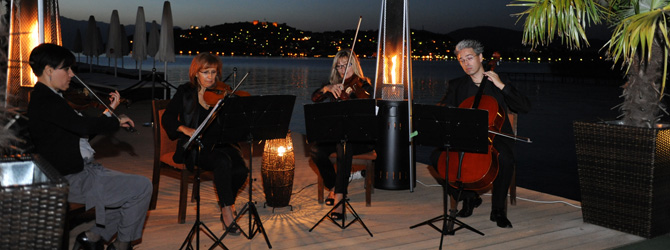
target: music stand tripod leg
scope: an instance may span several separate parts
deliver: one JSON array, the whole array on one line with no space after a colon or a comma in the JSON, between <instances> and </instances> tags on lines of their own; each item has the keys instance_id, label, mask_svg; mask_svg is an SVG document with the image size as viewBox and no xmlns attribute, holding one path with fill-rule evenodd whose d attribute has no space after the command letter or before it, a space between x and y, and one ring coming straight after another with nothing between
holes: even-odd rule
<instances>
[{"instance_id":1,"label":"music stand tripod leg","mask_svg":"<svg viewBox=\"0 0 670 250\"><path fill-rule=\"evenodd\" d=\"M193 235L195 234L196 240L196 248L194 249L199 249L200 235L200 227L204 228L209 235L216 237L214 233L200 220L200 193L198 187L198 192L194 192L196 203L196 219L193 226L179 249L184 249L185 246L187 250L188 249L193 249L192 242ZM196 169L194 177L194 185L200 185L200 168L196 166ZM202 147L202 144L200 140L195 140L198 145L196 154L200 157L200 151ZM219 243L226 249L227 249L223 243Z\"/></svg>"},{"instance_id":2,"label":"music stand tripod leg","mask_svg":"<svg viewBox=\"0 0 670 250\"><path fill-rule=\"evenodd\" d=\"M355 211L349 202L349 200L347 197L343 197L340 201L331 208L309 231L310 233L315 228L327 217L331 222L335 224L342 229L345 229L355 222L359 221L363 227L368 233L372 238L373 235L364 223L360 217ZM340 208L341 205L342 211L342 217L341 224L338 224L333 218L329 216L335 209ZM354 218L353 220L346 224L346 211L348 210L351 212ZM346 155L347 151L347 144L346 139L340 142L342 146L343 150L342 155Z\"/></svg>"},{"instance_id":3,"label":"music stand tripod leg","mask_svg":"<svg viewBox=\"0 0 670 250\"><path fill-rule=\"evenodd\" d=\"M264 237L267 244L269 248L273 248L272 247L257 210L253 202L252 189L253 184L252 169L253 164L252 160L253 156L253 137L246 142L249 144L250 151L249 168L249 178L248 182L249 188L249 201L245 205L234 221L231 225L236 224L237 219L242 215L249 212L249 229L248 234L241 230L247 239L252 239L259 231ZM227 230L217 241L218 242L222 241L227 234Z\"/></svg>"}]
</instances>

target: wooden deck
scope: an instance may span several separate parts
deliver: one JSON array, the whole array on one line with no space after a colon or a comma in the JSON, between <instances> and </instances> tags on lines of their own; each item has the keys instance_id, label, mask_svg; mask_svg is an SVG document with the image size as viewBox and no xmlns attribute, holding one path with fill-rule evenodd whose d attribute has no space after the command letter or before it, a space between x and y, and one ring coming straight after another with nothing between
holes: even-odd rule
<instances>
[{"instance_id":1,"label":"wooden deck","mask_svg":"<svg viewBox=\"0 0 670 250\"><path fill-rule=\"evenodd\" d=\"M316 176L305 157L301 134L294 134L296 165L293 192L291 199L292 210L288 207L272 209L264 206L264 198L260 169L261 157L256 155L253 159L253 199L273 249L438 249L440 242L440 233L428 226L408 229L413 225L440 215L442 208L442 189L437 184L426 165L417 164L417 186L413 193L407 190L393 191L377 189L373 192L371 208L365 206L363 180L353 180L349 187L351 204L374 236L370 237L358 222L343 230L326 220L311 232L308 231L331 207L317 203ZM464 229L444 238L444 249L608 249L644 240L643 238L583 222L578 202L525 189L519 187L517 206L509 206L508 218L512 221L514 228L510 229L499 228L489 220L490 206L490 195L483 196L484 203L474 211L473 216L461 220L484 233L485 237ZM121 131L110 137L99 137L91 143L97 151L96 158L108 168L138 174L151 178L153 146L151 128L140 125L150 120L150 104L145 101L133 104L130 108L120 107L119 113L128 114L137 124L137 135ZM149 212L142 240L134 249L179 249L194 223L196 211L196 203L189 203L185 225L176 223L179 179L170 171L164 171L161 180L157 208ZM201 219L218 237L223 233L215 194L211 181L203 181L201 191ZM222 242L230 249L269 249L262 234L257 234L251 239L241 236L227 236ZM236 204L238 212L248 201L248 186L239 194ZM201 232L200 247L204 249L209 248L214 241ZM78 233L90 226L90 222L71 231L71 243ZM248 230L248 217L244 216L239 222L244 230Z\"/></svg>"}]
</instances>

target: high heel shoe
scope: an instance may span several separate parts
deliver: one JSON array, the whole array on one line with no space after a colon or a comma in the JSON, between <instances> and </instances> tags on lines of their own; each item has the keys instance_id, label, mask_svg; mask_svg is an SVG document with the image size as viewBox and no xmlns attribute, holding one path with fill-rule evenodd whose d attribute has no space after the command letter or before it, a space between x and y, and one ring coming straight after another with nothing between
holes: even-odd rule
<instances>
[{"instance_id":1,"label":"high heel shoe","mask_svg":"<svg viewBox=\"0 0 670 250\"><path fill-rule=\"evenodd\" d=\"M332 198L328 198L326 199L325 200L325 205L331 206L334 205L334 199Z\"/></svg>"},{"instance_id":2,"label":"high heel shoe","mask_svg":"<svg viewBox=\"0 0 670 250\"><path fill-rule=\"evenodd\" d=\"M342 213L335 212L331 212L330 215L329 215L332 220L342 220L344 216L343 215Z\"/></svg>"},{"instance_id":3,"label":"high heel shoe","mask_svg":"<svg viewBox=\"0 0 670 250\"><path fill-rule=\"evenodd\" d=\"M91 241L89 237L84 233L86 232L83 232L78 235L77 236L74 245L72 249L75 250L103 250L104 248L104 244L102 240L99 240L95 242Z\"/></svg>"},{"instance_id":4,"label":"high heel shoe","mask_svg":"<svg viewBox=\"0 0 670 250\"><path fill-rule=\"evenodd\" d=\"M240 228L239 225L235 224L230 230L229 228L228 234L235 236L239 236L242 233ZM224 230L228 230L228 226L223 219L222 213L220 216L220 221L222 222L224 229Z\"/></svg>"}]
</instances>

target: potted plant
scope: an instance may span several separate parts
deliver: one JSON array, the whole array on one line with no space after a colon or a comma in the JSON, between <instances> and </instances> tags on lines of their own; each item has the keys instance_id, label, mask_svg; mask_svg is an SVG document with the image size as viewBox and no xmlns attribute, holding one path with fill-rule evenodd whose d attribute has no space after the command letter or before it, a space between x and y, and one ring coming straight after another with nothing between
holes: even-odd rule
<instances>
[{"instance_id":1,"label":"potted plant","mask_svg":"<svg viewBox=\"0 0 670 250\"><path fill-rule=\"evenodd\" d=\"M525 18L523 43L534 47L551 44L556 36L570 49L580 49L589 44L584 30L588 25L606 23L614 27L610 39L603 48L608 58L613 61L613 67L619 64L626 69L626 82L623 87L623 102L619 107L622 120L605 122L575 122L574 126L580 185L582 196L582 209L584 221L649 238L670 232L670 156L670 129L667 125L659 124L661 111L665 111L662 101L668 65L668 19L670 15L670 1L641 0L515 0L507 6L528 7L525 11L517 14L520 19Z\"/></svg>"}]
</instances>

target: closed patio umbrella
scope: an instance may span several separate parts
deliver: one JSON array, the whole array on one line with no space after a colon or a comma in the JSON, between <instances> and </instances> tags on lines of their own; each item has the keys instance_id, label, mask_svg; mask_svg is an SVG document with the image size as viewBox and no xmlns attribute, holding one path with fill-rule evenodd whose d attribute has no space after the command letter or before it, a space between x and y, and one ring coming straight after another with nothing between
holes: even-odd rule
<instances>
[{"instance_id":1,"label":"closed patio umbrella","mask_svg":"<svg viewBox=\"0 0 670 250\"><path fill-rule=\"evenodd\" d=\"M100 65L99 64L99 56L105 53L105 45L103 42L101 31L100 27L96 27L97 32L96 33L96 42L97 46L96 47L97 51L96 58L96 64Z\"/></svg>"},{"instance_id":2,"label":"closed patio umbrella","mask_svg":"<svg viewBox=\"0 0 670 250\"><path fill-rule=\"evenodd\" d=\"M153 57L153 67L155 70L155 65L156 55L158 51L159 43L159 28L157 23L154 19L151 24L151 27L149 33L147 48L147 54Z\"/></svg>"},{"instance_id":3,"label":"closed patio umbrella","mask_svg":"<svg viewBox=\"0 0 670 250\"><path fill-rule=\"evenodd\" d=\"M98 28L94 16L90 15L89 19L83 46L84 51L83 52L90 60L86 61L89 63L90 71L92 73L92 63L93 65L92 58L94 56L98 57L98 42L97 38Z\"/></svg>"},{"instance_id":4,"label":"closed patio umbrella","mask_svg":"<svg viewBox=\"0 0 670 250\"><path fill-rule=\"evenodd\" d=\"M173 25L172 14L169 0L164 2L163 11L158 51L155 58L158 60L164 62L164 66L165 70L164 72L166 81L168 80L167 69L167 62L175 62L174 44Z\"/></svg>"},{"instance_id":5,"label":"closed patio umbrella","mask_svg":"<svg viewBox=\"0 0 670 250\"><path fill-rule=\"evenodd\" d=\"M132 57L136 62L136 66L139 65L139 71L138 75L140 81L142 77L142 63L147 57L147 43L146 26L146 22L143 7L139 5L137 12L135 25L135 29L133 39Z\"/></svg>"},{"instance_id":6,"label":"closed patio umbrella","mask_svg":"<svg viewBox=\"0 0 670 250\"><path fill-rule=\"evenodd\" d=\"M77 61L80 61L80 56L83 51L83 46L81 32L78 28L73 42L72 51L73 52L77 54Z\"/></svg>"},{"instance_id":7,"label":"closed patio umbrella","mask_svg":"<svg viewBox=\"0 0 670 250\"><path fill-rule=\"evenodd\" d=\"M122 48L121 41L122 43L121 35L122 37L119 18L117 10L113 10L112 13L109 26L108 39L107 45L105 51L107 58L114 58L114 76L117 77L117 58L121 57L122 53Z\"/></svg>"}]
</instances>

